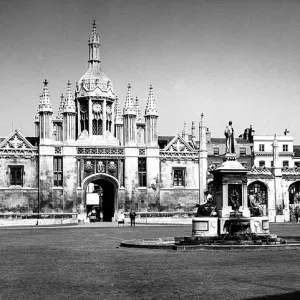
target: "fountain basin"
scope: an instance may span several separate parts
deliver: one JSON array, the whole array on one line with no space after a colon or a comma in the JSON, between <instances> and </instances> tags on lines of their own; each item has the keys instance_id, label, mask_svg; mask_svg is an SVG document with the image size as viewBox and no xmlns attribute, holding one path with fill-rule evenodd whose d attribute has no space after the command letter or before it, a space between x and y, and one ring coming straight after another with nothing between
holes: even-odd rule
<instances>
[{"instance_id":1,"label":"fountain basin","mask_svg":"<svg viewBox=\"0 0 300 300\"><path fill-rule=\"evenodd\" d=\"M213 250L242 250L240 251L249 250L275 250L282 249L291 250L300 249L300 237L276 237L278 236L270 233L268 241L264 240L265 241L258 242L243 240L238 241L230 240L222 240L222 236L218 237L195 237L191 236L185 237L170 237L147 239L138 239L122 241L120 245L122 247L138 248L176 250L182 251Z\"/></svg>"}]
</instances>

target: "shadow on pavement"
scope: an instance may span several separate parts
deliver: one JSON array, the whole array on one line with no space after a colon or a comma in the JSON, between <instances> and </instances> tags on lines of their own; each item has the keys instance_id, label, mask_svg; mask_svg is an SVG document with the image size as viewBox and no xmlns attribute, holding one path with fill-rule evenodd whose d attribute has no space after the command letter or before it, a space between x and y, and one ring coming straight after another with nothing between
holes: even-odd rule
<instances>
[{"instance_id":1,"label":"shadow on pavement","mask_svg":"<svg viewBox=\"0 0 300 300\"><path fill-rule=\"evenodd\" d=\"M250 298L244 299L247 300L261 300L265 299L270 300L277 300L282 299L287 300L296 299L300 299L300 291L295 291L297 292L286 293L274 295L260 297Z\"/></svg>"}]
</instances>

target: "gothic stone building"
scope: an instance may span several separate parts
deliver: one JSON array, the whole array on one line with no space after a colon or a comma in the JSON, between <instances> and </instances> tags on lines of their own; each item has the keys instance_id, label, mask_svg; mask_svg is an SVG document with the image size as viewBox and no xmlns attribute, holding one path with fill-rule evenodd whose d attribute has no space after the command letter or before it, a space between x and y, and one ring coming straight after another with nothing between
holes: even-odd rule
<instances>
[{"instance_id":1,"label":"gothic stone building","mask_svg":"<svg viewBox=\"0 0 300 300\"><path fill-rule=\"evenodd\" d=\"M158 113L152 87L151 85L143 118L138 99L133 100L130 84L128 88L124 108L121 113L120 103L114 91L112 82L102 70L100 55L100 40L95 23L88 42L89 55L88 69L76 84L75 95L73 95L70 82L67 83L66 94L61 96L58 113L54 118L47 80L45 80L34 122L35 126L35 137L25 137L17 129L6 138L0 140L0 213L14 212L19 213L35 213L86 212L94 205L101 205L104 220L111 221L116 212L122 212L134 209L141 212L148 211L193 210L199 198L199 151L195 148L195 144L187 141L179 135L174 137L160 150L157 131ZM202 191L206 187L203 182Z\"/></svg>"}]
</instances>

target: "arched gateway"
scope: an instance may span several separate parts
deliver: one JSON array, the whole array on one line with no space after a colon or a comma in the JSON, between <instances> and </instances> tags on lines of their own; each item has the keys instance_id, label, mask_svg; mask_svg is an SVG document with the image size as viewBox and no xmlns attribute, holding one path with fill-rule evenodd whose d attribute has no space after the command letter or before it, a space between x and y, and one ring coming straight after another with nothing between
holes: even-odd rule
<instances>
[{"instance_id":1,"label":"arched gateway","mask_svg":"<svg viewBox=\"0 0 300 300\"><path fill-rule=\"evenodd\" d=\"M103 173L97 173L86 177L83 183L83 203L87 211L89 210L90 206L94 205L87 203L87 196L88 194L87 189L90 183L92 183L96 186L101 190L101 194L98 192L99 198L99 202L94 204L96 207L98 203L98 205L102 211L103 215L103 221L111 222L118 205L117 201L118 197L118 192L119 184L118 180L114 177L110 175Z\"/></svg>"}]
</instances>

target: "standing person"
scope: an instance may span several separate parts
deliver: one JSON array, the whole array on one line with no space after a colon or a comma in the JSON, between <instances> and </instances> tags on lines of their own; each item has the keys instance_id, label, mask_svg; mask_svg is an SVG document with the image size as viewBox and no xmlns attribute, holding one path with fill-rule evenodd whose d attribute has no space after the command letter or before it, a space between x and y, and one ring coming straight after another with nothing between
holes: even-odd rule
<instances>
[{"instance_id":1,"label":"standing person","mask_svg":"<svg viewBox=\"0 0 300 300\"><path fill-rule=\"evenodd\" d=\"M130 214L131 226L135 226L135 221L136 213L132 210L134 209L131 209Z\"/></svg>"}]
</instances>

